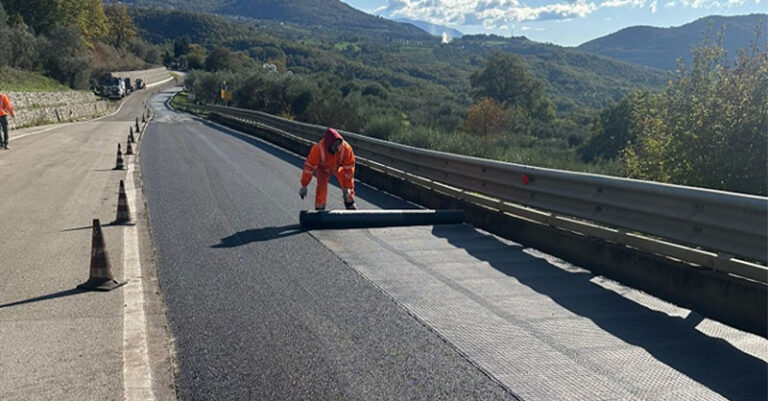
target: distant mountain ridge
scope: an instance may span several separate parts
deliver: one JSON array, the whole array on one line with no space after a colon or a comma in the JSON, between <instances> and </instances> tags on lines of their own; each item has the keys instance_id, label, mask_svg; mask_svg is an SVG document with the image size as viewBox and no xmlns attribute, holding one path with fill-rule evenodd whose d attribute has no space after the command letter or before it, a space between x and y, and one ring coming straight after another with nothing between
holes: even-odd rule
<instances>
[{"instance_id":1,"label":"distant mountain ridge","mask_svg":"<svg viewBox=\"0 0 768 401\"><path fill-rule=\"evenodd\" d=\"M577 49L633 63L671 71L677 67L677 58L683 58L688 65L692 58L690 47L701 43L707 33L710 40L714 42L724 26L723 46L732 60L740 48L748 48L756 38L755 29L762 24L762 35L765 39L768 14L750 14L752 15L726 17L720 16L708 16L678 27L660 28L645 26L637 26L626 28L609 35L583 43Z\"/></svg>"},{"instance_id":2,"label":"distant mountain ridge","mask_svg":"<svg viewBox=\"0 0 768 401\"><path fill-rule=\"evenodd\" d=\"M174 0L122 0L123 3L156 8L166 8L244 17L262 20L271 20L296 24L308 27L319 27L346 32L361 34L378 35L384 37L417 40L430 40L430 35L414 25L401 23L368 14L337 0Z\"/></svg>"},{"instance_id":3,"label":"distant mountain ridge","mask_svg":"<svg viewBox=\"0 0 768 401\"><path fill-rule=\"evenodd\" d=\"M419 30L427 40L402 41L395 43L386 40L357 37L341 37L316 29L305 29L298 25L273 22L267 24L213 15L168 9L132 8L132 12L142 37L154 44L185 37L211 48L219 43L238 51L248 51L254 48L267 48L284 55L287 69L302 71L326 71L343 76L364 79L383 79L395 87L413 86L428 81L447 88L446 92L466 96L469 92L469 76L482 66L483 59L495 51L509 52L523 56L535 75L547 83L547 94L552 96L559 111L582 108L599 108L621 99L627 92L639 88L658 87L665 82L666 74L660 70L561 46L538 43L522 37L509 38L492 35L465 35L444 46L434 37ZM357 47L358 52L342 52ZM350 36L347 31L341 36Z\"/></svg>"},{"instance_id":4,"label":"distant mountain ridge","mask_svg":"<svg viewBox=\"0 0 768 401\"><path fill-rule=\"evenodd\" d=\"M464 34L458 30L444 26L430 23L425 21L413 20L401 18L402 19L395 19L396 22L411 24L434 36L440 37L445 33L450 38L461 38Z\"/></svg>"}]
</instances>

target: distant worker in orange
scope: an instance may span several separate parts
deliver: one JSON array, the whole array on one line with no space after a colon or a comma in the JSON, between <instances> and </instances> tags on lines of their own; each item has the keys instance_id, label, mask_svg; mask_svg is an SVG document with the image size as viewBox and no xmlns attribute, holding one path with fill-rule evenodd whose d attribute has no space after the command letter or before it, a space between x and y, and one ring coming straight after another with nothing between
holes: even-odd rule
<instances>
[{"instance_id":1,"label":"distant worker in orange","mask_svg":"<svg viewBox=\"0 0 768 401\"><path fill-rule=\"evenodd\" d=\"M346 209L355 210L354 191L354 177L355 159L352 148L335 129L328 128L322 140L313 145L305 162L301 180L301 187L299 194L303 200L307 194L307 188L312 178L313 173L317 170L317 184L315 200L315 210L324 210L326 206L327 191L328 183L332 174L336 176L342 189L343 198Z\"/></svg>"},{"instance_id":2,"label":"distant worker in orange","mask_svg":"<svg viewBox=\"0 0 768 401\"><path fill-rule=\"evenodd\" d=\"M9 135L7 115L9 114L15 118L15 114L9 98L6 94L0 92L0 126L2 130L0 133L0 147L8 150Z\"/></svg>"}]
</instances>

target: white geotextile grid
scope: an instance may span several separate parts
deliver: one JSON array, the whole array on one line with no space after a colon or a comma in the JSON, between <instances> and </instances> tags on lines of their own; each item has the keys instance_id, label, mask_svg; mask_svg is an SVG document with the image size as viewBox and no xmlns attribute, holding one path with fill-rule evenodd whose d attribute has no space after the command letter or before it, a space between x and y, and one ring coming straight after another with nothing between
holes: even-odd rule
<instances>
[{"instance_id":1,"label":"white geotextile grid","mask_svg":"<svg viewBox=\"0 0 768 401\"><path fill-rule=\"evenodd\" d=\"M659 312L679 318L688 316L688 311L601 277L591 277L585 270L532 250L527 250L509 241L461 229L453 240L471 244L472 254L432 233L432 227L412 227L362 230L318 231L313 234L346 262L415 316L436 331L470 359L512 391L526 400L585 400L686 399L723 400L722 396L660 361L642 347L630 344L586 318L558 303L564 298L590 309L592 318L614 319L630 328L643 323L633 321L633 316L622 316L623 310L601 309L600 302L608 291L646 308L653 313ZM752 355L768 361L768 348L766 340L705 319L699 325L737 345L744 344ZM545 281L550 278L560 278L561 286L547 287L546 295L525 283L529 280ZM570 273L577 280L588 280L590 285L569 286L562 278ZM514 266L514 278L496 269L499 259L505 265ZM495 267L476 255L493 257ZM674 340L664 345L678 346Z\"/></svg>"}]
</instances>

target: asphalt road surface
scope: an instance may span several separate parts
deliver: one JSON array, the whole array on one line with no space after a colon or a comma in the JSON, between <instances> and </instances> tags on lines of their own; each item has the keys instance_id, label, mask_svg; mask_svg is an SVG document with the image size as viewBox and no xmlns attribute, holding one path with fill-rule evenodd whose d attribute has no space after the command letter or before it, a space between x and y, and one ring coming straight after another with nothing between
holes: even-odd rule
<instances>
[{"instance_id":1,"label":"asphalt road surface","mask_svg":"<svg viewBox=\"0 0 768 401\"><path fill-rule=\"evenodd\" d=\"M159 276L176 345L179 366L178 393L183 400L412 400L443 399L510 400L513 395L460 354L457 350L372 285L308 233L298 230L298 212L311 206L312 199L301 200L298 195L301 159L232 131L219 129L165 108L161 97L151 104L157 115L145 134L141 158L145 192L158 259ZM405 203L360 187L358 207L410 207ZM329 189L329 207L342 207L341 190Z\"/></svg>"},{"instance_id":2,"label":"asphalt road surface","mask_svg":"<svg viewBox=\"0 0 768 401\"><path fill-rule=\"evenodd\" d=\"M738 331L546 255L464 225L428 227L303 232L298 225L299 210L312 208L313 185L308 200L298 199L302 158L237 132L167 109L168 92L150 103L157 114L142 143L141 164L145 194L157 257L159 277L176 346L178 395L185 400L484 400L507 399L542 400L680 400L766 400L768 343L765 339ZM413 208L410 204L357 183L358 208ZM339 188L329 189L329 208L343 208Z\"/></svg>"},{"instance_id":3,"label":"asphalt road surface","mask_svg":"<svg viewBox=\"0 0 768 401\"><path fill-rule=\"evenodd\" d=\"M125 360L132 358L125 350L123 333L125 293L130 284L108 293L82 292L75 287L88 279L91 248L91 221L100 218L113 273L118 280L124 280L123 260L124 226L109 226L115 218L119 180L126 180L126 170L114 171L117 142L125 143L130 127L144 111L144 102L154 89L133 93L116 113L96 120L12 130L9 150L0 151L0 400L125 400L124 383ZM134 211L146 292L143 307L146 314L151 370L157 400L173 399L173 380L164 311L153 277L152 247L141 208ZM129 156L126 161L133 163L135 157Z\"/></svg>"}]
</instances>

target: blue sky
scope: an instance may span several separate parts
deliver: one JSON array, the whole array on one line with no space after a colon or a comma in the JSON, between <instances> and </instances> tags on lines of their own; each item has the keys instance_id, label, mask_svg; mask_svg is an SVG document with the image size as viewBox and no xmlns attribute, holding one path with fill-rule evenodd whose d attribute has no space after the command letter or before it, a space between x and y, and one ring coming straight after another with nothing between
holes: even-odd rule
<instances>
[{"instance_id":1,"label":"blue sky","mask_svg":"<svg viewBox=\"0 0 768 401\"><path fill-rule=\"evenodd\" d=\"M646 25L661 27L679 26L708 15L742 15L754 13L768 13L768 0L523 0L341 0L363 11L388 18L406 18L426 21L455 28L465 33L493 33L505 36L525 36L535 41L556 43L565 46L576 46L589 40L609 34L629 26Z\"/></svg>"}]
</instances>

